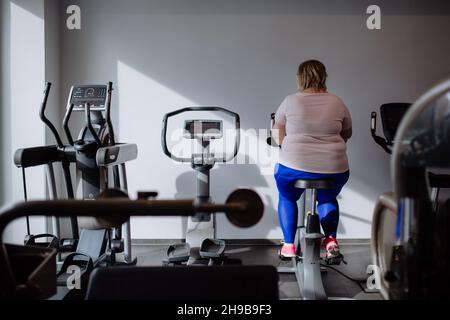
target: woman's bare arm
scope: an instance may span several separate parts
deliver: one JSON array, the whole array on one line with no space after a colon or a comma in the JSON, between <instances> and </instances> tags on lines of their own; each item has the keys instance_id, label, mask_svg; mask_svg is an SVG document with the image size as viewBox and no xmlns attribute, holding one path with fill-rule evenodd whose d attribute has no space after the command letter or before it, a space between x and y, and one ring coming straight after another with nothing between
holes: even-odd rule
<instances>
[{"instance_id":1,"label":"woman's bare arm","mask_svg":"<svg viewBox=\"0 0 450 320\"><path fill-rule=\"evenodd\" d=\"M281 146L286 135L286 129L285 125L281 125L277 123L275 123L272 129L272 137L275 141L277 144Z\"/></svg>"},{"instance_id":2,"label":"woman's bare arm","mask_svg":"<svg viewBox=\"0 0 450 320\"><path fill-rule=\"evenodd\" d=\"M348 129L344 130L341 132L341 136L344 140L346 143L352 136L352 128L350 128Z\"/></svg>"}]
</instances>

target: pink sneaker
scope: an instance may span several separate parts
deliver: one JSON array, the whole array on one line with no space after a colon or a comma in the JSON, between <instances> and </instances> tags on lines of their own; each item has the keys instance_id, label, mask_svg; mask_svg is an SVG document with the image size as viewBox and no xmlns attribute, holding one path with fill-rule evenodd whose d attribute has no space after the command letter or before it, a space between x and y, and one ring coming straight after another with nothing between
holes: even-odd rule
<instances>
[{"instance_id":1,"label":"pink sneaker","mask_svg":"<svg viewBox=\"0 0 450 320\"><path fill-rule=\"evenodd\" d=\"M283 258L291 258L296 256L296 248L295 244L284 244L281 249L279 253L280 257Z\"/></svg>"},{"instance_id":2,"label":"pink sneaker","mask_svg":"<svg viewBox=\"0 0 450 320\"><path fill-rule=\"evenodd\" d=\"M340 252L340 250L338 242L334 237L330 236L325 240L325 245L326 257L325 261L330 265L339 265L343 260L343 256Z\"/></svg>"}]
</instances>

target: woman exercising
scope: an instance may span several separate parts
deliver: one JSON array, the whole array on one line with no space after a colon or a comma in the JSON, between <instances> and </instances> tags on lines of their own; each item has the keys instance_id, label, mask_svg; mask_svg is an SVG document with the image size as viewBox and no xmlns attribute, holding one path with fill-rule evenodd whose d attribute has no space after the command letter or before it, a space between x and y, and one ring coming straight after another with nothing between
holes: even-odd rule
<instances>
[{"instance_id":1,"label":"woman exercising","mask_svg":"<svg viewBox=\"0 0 450 320\"><path fill-rule=\"evenodd\" d=\"M346 152L346 142L352 135L352 123L350 113L340 98L333 94L327 92L326 81L327 75L325 66L321 62L314 60L309 60L299 65L297 81L299 91L285 98L276 114L273 133L273 137L278 144L282 146L279 161L275 169L275 178L279 194L278 216L284 236L284 244L280 252L281 256L288 258L296 255L296 249L294 244L297 227L298 211L297 202L304 190L293 187L297 179L332 179L335 184L335 189L327 190L317 190L318 212L322 228L326 236L325 241L326 255L327 259L337 258L341 256L336 238L339 219L339 209L337 197L343 187L349 178L349 167Z\"/></svg>"}]
</instances>

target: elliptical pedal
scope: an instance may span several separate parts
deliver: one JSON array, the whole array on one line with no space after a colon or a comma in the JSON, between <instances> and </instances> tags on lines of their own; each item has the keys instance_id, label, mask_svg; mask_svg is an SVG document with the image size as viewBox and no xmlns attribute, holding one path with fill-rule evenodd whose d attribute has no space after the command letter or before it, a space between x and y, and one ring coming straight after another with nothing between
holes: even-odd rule
<instances>
[{"instance_id":1,"label":"elliptical pedal","mask_svg":"<svg viewBox=\"0 0 450 320\"><path fill-rule=\"evenodd\" d=\"M189 260L190 254L191 249L189 244L187 243L183 243L181 244L174 244L169 246L167 250L166 257L167 258L163 260L163 266L182 265L186 264Z\"/></svg>"}]
</instances>

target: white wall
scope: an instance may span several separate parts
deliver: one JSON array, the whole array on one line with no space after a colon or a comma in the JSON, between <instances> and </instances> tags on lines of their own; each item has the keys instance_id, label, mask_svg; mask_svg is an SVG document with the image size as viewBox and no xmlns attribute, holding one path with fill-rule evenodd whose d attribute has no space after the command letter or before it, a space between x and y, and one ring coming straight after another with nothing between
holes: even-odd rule
<instances>
[{"instance_id":1,"label":"white wall","mask_svg":"<svg viewBox=\"0 0 450 320\"><path fill-rule=\"evenodd\" d=\"M10 82L9 77L9 68L8 68L10 56L9 50L6 49L9 48L10 23L8 5L7 1L1 0L0 3L0 58L0 121L1 125L0 128L1 145L0 150L0 159L2 160L0 166L0 203L3 204L7 195L4 181L6 181L7 172L5 163L6 157L5 152L7 140L3 138L10 134L8 128L4 120L7 116L7 109L5 106L9 105L9 87Z\"/></svg>"},{"instance_id":2,"label":"white wall","mask_svg":"<svg viewBox=\"0 0 450 320\"><path fill-rule=\"evenodd\" d=\"M2 21L4 16L2 31L2 75L2 135L1 139L2 153L2 192L4 202L13 202L23 200L22 180L21 171L13 165L13 156L15 149L45 144L45 136L44 127L39 119L38 114L45 79L44 58L45 45L44 40L44 0L34 1L18 0L10 1L2 0ZM30 199L45 198L45 184L43 168L27 170L28 186L28 195ZM4 235L7 241L21 243L26 232L25 223L23 219L12 224L6 231ZM45 231L45 219L35 217L32 221L32 232L39 233Z\"/></svg>"},{"instance_id":3,"label":"white wall","mask_svg":"<svg viewBox=\"0 0 450 320\"><path fill-rule=\"evenodd\" d=\"M266 1L136 0L62 0L59 7L60 23L60 104L64 105L69 86L75 83L104 83L113 80L116 88L113 105L120 140L138 143L140 158L129 166L129 184L132 195L138 190L159 190L163 198L190 197L195 193L193 172L189 166L177 166L162 154L159 137L162 115L184 105L222 105L241 114L243 130L267 128L269 114L274 111L285 95L295 91L295 74L298 63L309 58L321 59L327 66L330 75L328 88L343 98L353 115L355 135L349 144L352 177L340 200L342 214L340 236L346 238L370 238L370 224L373 206L378 194L390 189L388 156L372 142L369 132L369 114L384 102L412 101L431 85L450 73L448 32L450 28L450 4L446 1L434 1L432 6L424 2L379 0L382 10L382 31L370 31L365 28L367 1L348 0L336 2L324 1ZM229 192L237 187L251 186L260 193L266 204L266 213L262 222L250 230L238 230L221 218L218 223L218 236L225 238L281 238L276 215L277 195L270 166L254 160L261 160L254 150L247 151L243 148L240 156L252 160L249 165L219 165L212 173L212 196L217 201L223 201ZM182 238L184 227L181 219L150 219L133 220L133 238ZM65 7L78 3L82 10L82 31L68 31L65 27ZM252 146L259 145L262 153L266 152L263 137L247 134ZM276 157L266 156L262 160L276 161Z\"/></svg>"}]
</instances>

